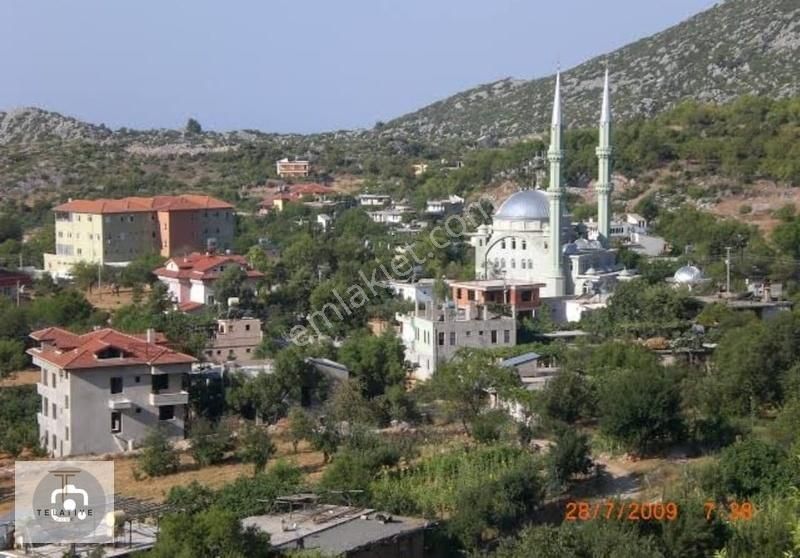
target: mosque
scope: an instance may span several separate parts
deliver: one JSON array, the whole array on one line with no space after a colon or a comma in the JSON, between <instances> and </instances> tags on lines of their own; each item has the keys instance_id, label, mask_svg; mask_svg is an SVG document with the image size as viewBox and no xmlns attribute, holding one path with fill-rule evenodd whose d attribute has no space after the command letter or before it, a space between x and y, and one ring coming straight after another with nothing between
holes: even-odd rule
<instances>
[{"instance_id":1,"label":"mosque","mask_svg":"<svg viewBox=\"0 0 800 558\"><path fill-rule=\"evenodd\" d=\"M562 123L560 73L556 80L549 148L547 155L549 166L549 185L547 190L527 189L516 192L506 199L495 212L492 224L480 226L470 239L475 249L475 278L521 280L544 285L541 290L541 297L555 297L610 292L618 280L628 279L634 274L616 263L616 251L609 248L611 220L611 194L613 187L611 179L611 112L608 70L604 82L599 131L599 144L596 150L598 161L598 178L596 186L598 209L598 240L575 239L570 220L565 205L565 192L562 180Z\"/></svg>"}]
</instances>

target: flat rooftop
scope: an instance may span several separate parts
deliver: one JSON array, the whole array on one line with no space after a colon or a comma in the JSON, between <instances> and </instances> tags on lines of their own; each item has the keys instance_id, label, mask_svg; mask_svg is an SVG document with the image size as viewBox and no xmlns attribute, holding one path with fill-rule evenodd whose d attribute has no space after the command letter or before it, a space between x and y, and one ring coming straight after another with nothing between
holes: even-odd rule
<instances>
[{"instance_id":1,"label":"flat rooftop","mask_svg":"<svg viewBox=\"0 0 800 558\"><path fill-rule=\"evenodd\" d=\"M277 514L246 517L242 522L244 527L253 526L269 534L271 543L275 548L287 550L297 548L300 543L304 549L319 549L325 554L338 555L391 538L421 530L430 525L426 519L397 516L392 516L390 521L381 520L380 516L389 517L389 514L378 514L373 509L321 504L310 506L304 509Z\"/></svg>"},{"instance_id":2,"label":"flat rooftop","mask_svg":"<svg viewBox=\"0 0 800 558\"><path fill-rule=\"evenodd\" d=\"M476 280L451 282L448 284L452 287L479 289L490 289L516 287L526 287L533 288L537 287L542 288L547 284L514 279L489 279L487 280Z\"/></svg>"}]
</instances>

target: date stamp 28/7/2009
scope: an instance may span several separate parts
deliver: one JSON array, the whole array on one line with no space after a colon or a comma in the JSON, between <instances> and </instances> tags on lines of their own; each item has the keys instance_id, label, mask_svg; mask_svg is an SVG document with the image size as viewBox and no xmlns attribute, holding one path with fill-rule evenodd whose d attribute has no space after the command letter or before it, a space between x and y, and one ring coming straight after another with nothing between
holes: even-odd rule
<instances>
[{"instance_id":1,"label":"date stamp 28/7/2009","mask_svg":"<svg viewBox=\"0 0 800 558\"><path fill-rule=\"evenodd\" d=\"M664 502L653 502L619 501L609 500L604 502L570 501L566 503L564 521L581 521L604 520L647 522L652 521L674 521L678 518L681 511L677 503L668 501ZM723 503L709 502L704 503L704 511L706 520L710 521L717 517L724 520L734 521L751 520L756 510L752 503L744 501Z\"/></svg>"}]
</instances>

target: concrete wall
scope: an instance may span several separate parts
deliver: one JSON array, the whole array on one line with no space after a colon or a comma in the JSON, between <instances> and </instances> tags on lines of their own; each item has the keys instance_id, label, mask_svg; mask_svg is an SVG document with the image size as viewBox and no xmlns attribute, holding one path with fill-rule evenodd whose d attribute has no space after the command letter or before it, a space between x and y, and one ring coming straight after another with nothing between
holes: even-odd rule
<instances>
[{"instance_id":1,"label":"concrete wall","mask_svg":"<svg viewBox=\"0 0 800 558\"><path fill-rule=\"evenodd\" d=\"M414 374L417 380L427 380L436 370L438 363L451 360L460 348L493 348L516 345L516 320L507 317L487 320L462 320L438 321L412 314L397 316L401 328L400 335L406 350L406 360L418 366Z\"/></svg>"},{"instance_id":2,"label":"concrete wall","mask_svg":"<svg viewBox=\"0 0 800 558\"><path fill-rule=\"evenodd\" d=\"M255 350L262 341L261 321L255 318L245 318L241 319L220 319L217 323L217 329L205 353L207 360L218 363L233 361L245 362L253 360Z\"/></svg>"}]
</instances>

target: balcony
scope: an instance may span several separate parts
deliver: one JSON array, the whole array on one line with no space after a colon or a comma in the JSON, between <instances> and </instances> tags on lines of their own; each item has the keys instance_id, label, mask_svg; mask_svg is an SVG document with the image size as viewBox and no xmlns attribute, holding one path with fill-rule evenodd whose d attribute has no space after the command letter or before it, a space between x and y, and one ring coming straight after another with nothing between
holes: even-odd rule
<instances>
[{"instance_id":1,"label":"balcony","mask_svg":"<svg viewBox=\"0 0 800 558\"><path fill-rule=\"evenodd\" d=\"M38 395L47 396L51 395L50 394L48 386L39 382L37 382L36 386L36 390Z\"/></svg>"},{"instance_id":2,"label":"balcony","mask_svg":"<svg viewBox=\"0 0 800 558\"><path fill-rule=\"evenodd\" d=\"M188 391L179 391L177 392L167 392L153 393L149 394L149 401L150 405L155 406L178 405L184 405L188 404Z\"/></svg>"},{"instance_id":3,"label":"balcony","mask_svg":"<svg viewBox=\"0 0 800 558\"><path fill-rule=\"evenodd\" d=\"M123 397L116 397L118 398L113 398L108 401L108 405L109 409L114 410L121 410L133 408L133 404L130 399Z\"/></svg>"}]
</instances>

